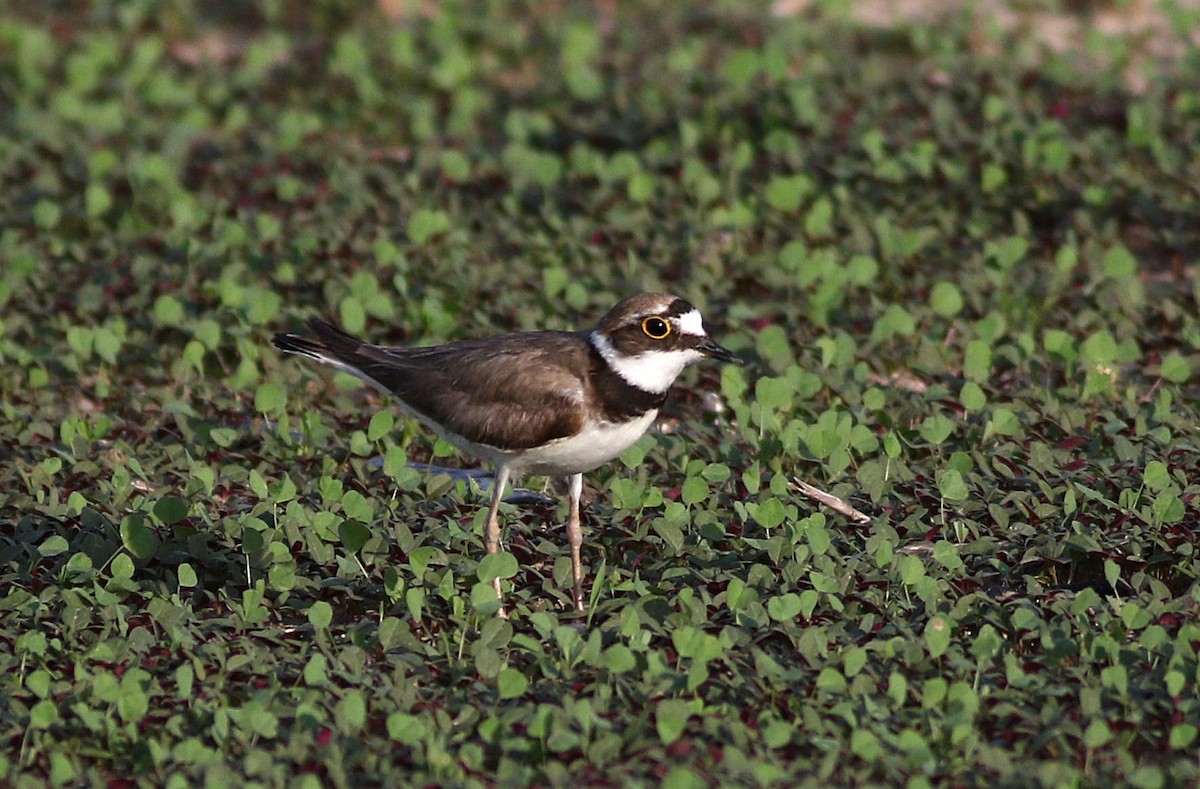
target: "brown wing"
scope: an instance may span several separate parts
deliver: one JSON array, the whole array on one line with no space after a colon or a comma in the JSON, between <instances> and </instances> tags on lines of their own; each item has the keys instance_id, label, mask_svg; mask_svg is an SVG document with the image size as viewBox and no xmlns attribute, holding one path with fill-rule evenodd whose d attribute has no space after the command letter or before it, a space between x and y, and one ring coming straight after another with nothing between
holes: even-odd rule
<instances>
[{"instance_id":1,"label":"brown wing","mask_svg":"<svg viewBox=\"0 0 1200 789\"><path fill-rule=\"evenodd\" d=\"M318 353L311 347L299 348L281 347L357 371L383 386L409 407L469 441L509 450L525 449L576 433L584 422L584 388L582 376L587 364L588 347L580 335L561 332L520 333L421 348L370 346L328 324L313 321L309 326L317 336ZM285 335L294 346L303 339Z\"/></svg>"},{"instance_id":2,"label":"brown wing","mask_svg":"<svg viewBox=\"0 0 1200 789\"><path fill-rule=\"evenodd\" d=\"M543 332L501 336L479 341L465 341L421 349L365 347L359 354L369 359L363 369L410 407L472 442L510 450L531 448L577 432L584 422L583 387L580 374L573 371L571 358L587 350L575 335Z\"/></svg>"}]
</instances>

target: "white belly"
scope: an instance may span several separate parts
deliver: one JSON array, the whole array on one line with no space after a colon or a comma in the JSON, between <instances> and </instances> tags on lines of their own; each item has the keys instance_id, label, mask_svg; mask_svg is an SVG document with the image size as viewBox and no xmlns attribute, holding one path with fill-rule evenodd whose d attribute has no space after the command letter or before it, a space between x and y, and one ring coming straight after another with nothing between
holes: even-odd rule
<instances>
[{"instance_id":1,"label":"white belly","mask_svg":"<svg viewBox=\"0 0 1200 789\"><path fill-rule=\"evenodd\" d=\"M552 476L564 476L589 471L619 456L645 434L657 416L657 410L653 410L636 419L623 423L590 423L577 435L561 439L543 447L531 450L520 456L510 455L507 463L512 471L517 474L525 473Z\"/></svg>"}]
</instances>

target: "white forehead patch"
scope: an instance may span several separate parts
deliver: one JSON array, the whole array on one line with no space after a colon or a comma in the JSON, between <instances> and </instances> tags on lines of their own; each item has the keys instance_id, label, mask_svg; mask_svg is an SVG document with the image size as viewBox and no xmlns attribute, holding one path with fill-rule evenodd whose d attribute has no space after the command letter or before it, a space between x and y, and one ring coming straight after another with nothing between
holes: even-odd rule
<instances>
[{"instance_id":1,"label":"white forehead patch","mask_svg":"<svg viewBox=\"0 0 1200 789\"><path fill-rule=\"evenodd\" d=\"M703 326L702 316L697 309L693 309L671 320L682 333L703 337L707 336Z\"/></svg>"}]
</instances>

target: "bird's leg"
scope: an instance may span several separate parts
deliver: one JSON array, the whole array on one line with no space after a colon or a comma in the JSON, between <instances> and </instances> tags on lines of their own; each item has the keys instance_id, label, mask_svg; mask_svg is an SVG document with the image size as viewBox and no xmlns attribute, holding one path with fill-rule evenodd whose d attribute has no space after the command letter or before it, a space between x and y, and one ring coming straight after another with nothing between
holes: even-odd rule
<instances>
[{"instance_id":1,"label":"bird's leg","mask_svg":"<svg viewBox=\"0 0 1200 789\"><path fill-rule=\"evenodd\" d=\"M580 501L583 485L583 477L580 472L569 476L569 514L566 527L571 552L573 579L573 598L576 610L582 613L585 609L582 589L583 573L581 558L581 550L583 539L580 517Z\"/></svg>"},{"instance_id":2,"label":"bird's leg","mask_svg":"<svg viewBox=\"0 0 1200 789\"><path fill-rule=\"evenodd\" d=\"M505 466L499 466L496 470L490 504L485 525L485 544L488 555L498 553L500 549L500 526L498 514L499 505L503 498L503 493L510 475L509 469ZM496 615L503 617L507 617L503 604L503 596L500 579L498 576L493 581L493 585L498 598L502 604Z\"/></svg>"}]
</instances>

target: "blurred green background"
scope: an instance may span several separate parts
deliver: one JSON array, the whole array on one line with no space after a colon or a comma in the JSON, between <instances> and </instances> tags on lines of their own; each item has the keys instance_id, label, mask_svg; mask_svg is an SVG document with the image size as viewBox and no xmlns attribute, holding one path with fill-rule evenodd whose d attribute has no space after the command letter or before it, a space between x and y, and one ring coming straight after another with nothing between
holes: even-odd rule
<instances>
[{"instance_id":1,"label":"blurred green background","mask_svg":"<svg viewBox=\"0 0 1200 789\"><path fill-rule=\"evenodd\" d=\"M1190 786L1197 781L1197 527L1200 522L1199 250L1200 12L1193 2L874 3L810 2L176 2L13 3L0 10L0 579L0 775L13 786L790 785ZM701 306L720 341L750 359L748 368L702 366L684 376L654 434L588 478L585 557L595 590L586 622L571 617L562 505L505 506L507 560L482 564L480 493L445 467L471 466L355 381L279 358L268 337L320 315L381 343L427 343L517 329L588 327L619 298L649 288L671 290ZM833 491L873 517L859 527L797 495L793 478ZM511 621L481 613L495 573L510 585Z\"/></svg>"}]
</instances>

